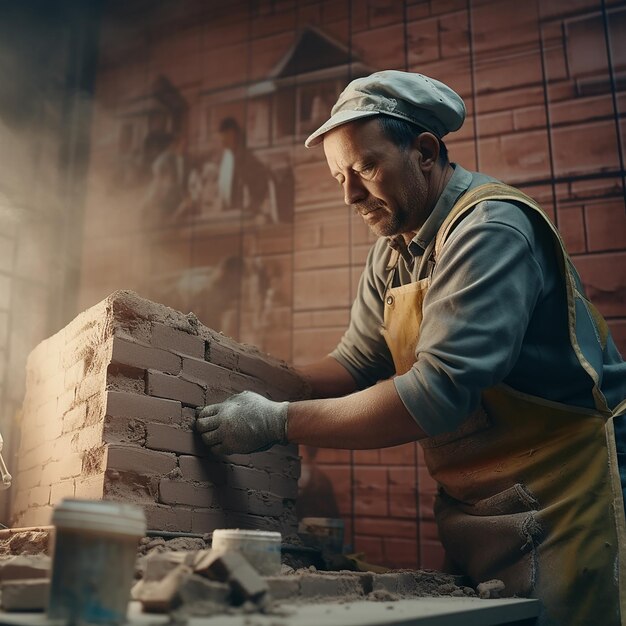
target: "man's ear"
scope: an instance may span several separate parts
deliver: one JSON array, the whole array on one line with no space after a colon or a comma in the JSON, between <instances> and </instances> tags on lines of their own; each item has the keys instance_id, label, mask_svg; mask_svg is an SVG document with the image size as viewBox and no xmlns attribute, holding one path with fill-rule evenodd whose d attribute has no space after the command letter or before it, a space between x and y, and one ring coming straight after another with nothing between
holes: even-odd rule
<instances>
[{"instance_id":1,"label":"man's ear","mask_svg":"<svg viewBox=\"0 0 626 626\"><path fill-rule=\"evenodd\" d=\"M440 148L439 141L435 135L429 132L424 132L415 137L413 146L420 152L421 156L420 166L423 172L431 171L437 163L439 158Z\"/></svg>"}]
</instances>

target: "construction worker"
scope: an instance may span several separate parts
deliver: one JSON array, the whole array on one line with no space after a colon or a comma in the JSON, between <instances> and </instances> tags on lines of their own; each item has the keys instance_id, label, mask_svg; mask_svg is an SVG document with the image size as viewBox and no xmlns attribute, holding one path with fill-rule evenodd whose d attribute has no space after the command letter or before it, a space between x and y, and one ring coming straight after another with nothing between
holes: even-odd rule
<instances>
[{"instance_id":1,"label":"construction worker","mask_svg":"<svg viewBox=\"0 0 626 626\"><path fill-rule=\"evenodd\" d=\"M198 411L197 430L214 453L223 454L252 452L286 441L325 447L360 449L384 447L420 440L430 473L440 486L434 511L449 567L470 577L475 584L495 577L504 581L508 595L540 598L543 606L539 624L617 626L626 621L625 523L620 458L626 450L626 367L601 316L588 300L558 232L537 204L520 191L450 162L442 138L462 125L466 113L462 99L445 84L419 74L385 70L351 82L340 95L328 120L305 141L308 148L322 143L328 165L345 198L379 238L369 253L346 333L332 354L301 371L310 383L312 400L280 404L248 391Z\"/></svg>"}]
</instances>

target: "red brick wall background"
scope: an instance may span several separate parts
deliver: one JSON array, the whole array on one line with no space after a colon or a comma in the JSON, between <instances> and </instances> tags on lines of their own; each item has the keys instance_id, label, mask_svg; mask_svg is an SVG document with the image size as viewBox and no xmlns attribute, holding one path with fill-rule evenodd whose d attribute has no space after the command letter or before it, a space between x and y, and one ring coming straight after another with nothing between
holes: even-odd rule
<instances>
[{"instance_id":1,"label":"red brick wall background","mask_svg":"<svg viewBox=\"0 0 626 626\"><path fill-rule=\"evenodd\" d=\"M608 320L621 351L626 353L626 239L624 149L626 134L626 3L606 0L418 0L263 0L227 3L187 0L174 3L109 1L102 21L84 238L80 304L83 309L122 287L178 309L194 310L204 323L298 365L328 354L344 331L364 258L373 240L366 227L344 206L319 150L305 150L301 143L351 76L388 67L418 71L447 82L465 98L469 116L462 130L447 140L452 160L517 185L542 203L561 231L591 297ZM415 443L392 449L369 451L302 450L310 470L304 470L302 511L344 517L349 542L370 561L397 566L440 567L442 557L431 512L434 490ZM261 207L221 211L209 200L188 204L192 169L214 177L220 163L219 124L230 116L246 131L248 148L269 169L284 200L280 214L273 213L268 198ZM176 204L165 210L146 200L155 188L153 153L147 151L148 120L156 111L167 118L166 131L183 136L179 163L184 174Z\"/></svg>"}]
</instances>

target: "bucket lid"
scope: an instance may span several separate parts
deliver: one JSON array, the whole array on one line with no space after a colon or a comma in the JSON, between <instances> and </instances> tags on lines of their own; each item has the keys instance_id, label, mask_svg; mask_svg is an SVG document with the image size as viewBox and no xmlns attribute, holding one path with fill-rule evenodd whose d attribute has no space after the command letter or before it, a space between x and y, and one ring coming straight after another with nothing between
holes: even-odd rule
<instances>
[{"instance_id":1,"label":"bucket lid","mask_svg":"<svg viewBox=\"0 0 626 626\"><path fill-rule=\"evenodd\" d=\"M141 507L131 504L107 501L102 501L71 499L65 498L55 507L52 517L52 522L57 528L94 531L106 533L141 537L145 535L147 529L144 511Z\"/></svg>"}]
</instances>

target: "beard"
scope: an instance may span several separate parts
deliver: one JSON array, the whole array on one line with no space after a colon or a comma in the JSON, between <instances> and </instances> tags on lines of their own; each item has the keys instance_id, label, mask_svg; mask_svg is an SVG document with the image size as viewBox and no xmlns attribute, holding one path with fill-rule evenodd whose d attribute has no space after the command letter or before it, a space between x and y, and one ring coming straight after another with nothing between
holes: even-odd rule
<instances>
[{"instance_id":1,"label":"beard","mask_svg":"<svg viewBox=\"0 0 626 626\"><path fill-rule=\"evenodd\" d=\"M418 171L418 166L409 160L402 186L396 189L391 207L387 202L375 197L368 198L365 202L358 203L354 205L355 212L363 217L374 211L382 210L380 217L373 223L368 225L374 234L378 236L391 237L418 229L425 221L423 214L426 203L427 193L427 186L425 181Z\"/></svg>"}]
</instances>

